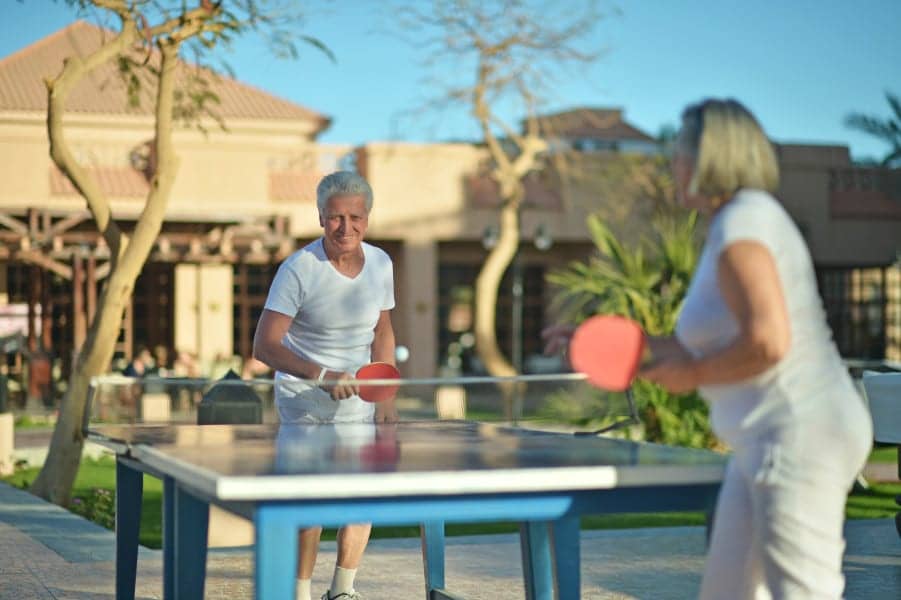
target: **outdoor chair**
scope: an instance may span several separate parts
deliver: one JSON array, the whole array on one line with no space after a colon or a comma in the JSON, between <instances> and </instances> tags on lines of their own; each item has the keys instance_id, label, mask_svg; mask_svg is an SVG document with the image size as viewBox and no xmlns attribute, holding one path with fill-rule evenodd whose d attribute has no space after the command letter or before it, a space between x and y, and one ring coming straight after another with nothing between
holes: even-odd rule
<instances>
[{"instance_id":1,"label":"outdoor chair","mask_svg":"<svg viewBox=\"0 0 901 600\"><path fill-rule=\"evenodd\" d=\"M863 385L870 411L872 416L874 428L874 441L879 444L895 446L898 451L898 472L901 479L901 373L884 373L865 371L863 375ZM895 517L896 528L901 537L901 513L897 513ZM897 496L896 503L901 507L901 496Z\"/></svg>"}]
</instances>

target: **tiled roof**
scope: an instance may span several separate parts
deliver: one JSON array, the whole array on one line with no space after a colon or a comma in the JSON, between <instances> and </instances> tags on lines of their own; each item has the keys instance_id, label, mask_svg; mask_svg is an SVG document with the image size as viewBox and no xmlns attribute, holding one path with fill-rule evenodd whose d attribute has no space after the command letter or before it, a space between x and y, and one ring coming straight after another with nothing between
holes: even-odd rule
<instances>
[{"instance_id":1,"label":"tiled roof","mask_svg":"<svg viewBox=\"0 0 901 600\"><path fill-rule=\"evenodd\" d=\"M653 142L654 138L623 120L622 111L617 109L580 108L552 114L543 115L539 118L542 128L546 135L568 139L631 140L636 140Z\"/></svg>"},{"instance_id":2,"label":"tiled roof","mask_svg":"<svg viewBox=\"0 0 901 600\"><path fill-rule=\"evenodd\" d=\"M98 48L104 39L109 39L115 33L83 21L77 22L11 55L0 59L0 110L23 111L44 111L47 104L47 91L43 78L56 76L60 72L65 58L74 54L84 56ZM225 119L236 118L315 121L319 132L328 126L329 118L309 109L221 75L209 77L213 92L219 97L220 103L213 105L214 111ZM141 106L137 108L128 107L124 85L117 71L116 63L113 61L97 69L73 90L68 100L67 110L71 112L110 114L149 114L153 90L152 85L142 86ZM184 76L196 67L182 62L181 71Z\"/></svg>"},{"instance_id":3,"label":"tiled roof","mask_svg":"<svg viewBox=\"0 0 901 600\"><path fill-rule=\"evenodd\" d=\"M131 197L146 197L149 190L149 184L144 174L132 167L92 167L86 169L98 184L105 195L112 197L124 198ZM71 183L57 167L51 165L49 172L51 194L55 196L76 196L80 195Z\"/></svg>"},{"instance_id":4,"label":"tiled roof","mask_svg":"<svg viewBox=\"0 0 901 600\"><path fill-rule=\"evenodd\" d=\"M316 188L323 174L313 171L295 171L282 170L269 172L269 199L278 202L298 202L311 203L316 201Z\"/></svg>"}]
</instances>

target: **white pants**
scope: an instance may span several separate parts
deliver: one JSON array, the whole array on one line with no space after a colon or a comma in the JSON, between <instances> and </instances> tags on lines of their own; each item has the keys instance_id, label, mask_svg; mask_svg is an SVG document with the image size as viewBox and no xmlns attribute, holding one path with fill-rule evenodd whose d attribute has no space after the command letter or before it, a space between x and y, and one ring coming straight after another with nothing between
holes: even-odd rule
<instances>
[{"instance_id":1,"label":"white pants","mask_svg":"<svg viewBox=\"0 0 901 600\"><path fill-rule=\"evenodd\" d=\"M844 579L841 570L845 542L843 536L844 510L848 491L868 456L872 439L871 423L862 402L860 407L846 405L820 422L804 421L736 447L721 489L700 594L701 600L836 599L843 597Z\"/></svg>"}]
</instances>

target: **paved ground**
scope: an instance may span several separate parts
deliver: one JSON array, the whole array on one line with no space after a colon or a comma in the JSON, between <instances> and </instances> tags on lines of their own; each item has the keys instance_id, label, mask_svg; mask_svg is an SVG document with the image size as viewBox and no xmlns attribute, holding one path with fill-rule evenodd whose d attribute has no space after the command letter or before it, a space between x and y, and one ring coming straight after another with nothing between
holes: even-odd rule
<instances>
[{"instance_id":1,"label":"paved ground","mask_svg":"<svg viewBox=\"0 0 901 600\"><path fill-rule=\"evenodd\" d=\"M111 532L10 486L0 483L0 600L109 600L113 598L114 562L114 538ZM699 527L610 531L591 531L583 533L583 599L625 599L684 600L696 596L704 555L704 531ZM447 578L450 589L470 598L514 599L523 597L517 537L508 535L450 538L447 553ZM847 580L847 599L901 598L901 542L891 520L854 521L847 525L848 548L844 568ZM423 581L418 539L373 541L360 570L357 587L370 600L423 598ZM251 555L247 548L212 551L208 561L207 599L229 599L252 598ZM161 598L161 552L141 549L137 595L140 599ZM335 557L335 543L323 543L314 583L316 594L326 589Z\"/></svg>"}]
</instances>

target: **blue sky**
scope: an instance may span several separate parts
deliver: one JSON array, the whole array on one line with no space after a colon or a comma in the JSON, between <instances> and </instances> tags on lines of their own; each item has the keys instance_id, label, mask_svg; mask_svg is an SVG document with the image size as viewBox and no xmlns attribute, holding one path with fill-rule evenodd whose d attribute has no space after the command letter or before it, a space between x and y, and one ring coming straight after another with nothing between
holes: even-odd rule
<instances>
[{"instance_id":1,"label":"blue sky","mask_svg":"<svg viewBox=\"0 0 901 600\"><path fill-rule=\"evenodd\" d=\"M630 122L654 134L665 124L675 124L683 105L708 95L736 97L753 110L776 141L848 144L854 157L882 157L887 145L844 126L843 117L852 110L888 117L885 90L901 95L901 3L896 0L822 1L658 0L622 0L605 4L618 10L600 22L595 35L607 52L586 74L563 79L548 107L551 111L576 106L622 107ZM380 1L360 0L339 2L305 2L311 7L304 32L320 38L337 56L337 65L312 48L304 48L298 61L273 60L266 47L253 37L239 42L227 60L240 80L334 117L333 126L319 139L329 142L357 143L389 139L416 141L473 138L477 131L465 107L406 119L430 93L422 84L423 71L414 48L382 31L387 20ZM64 3L46 0L0 0L0 56L5 56L72 22L76 13ZM460 71L441 74L447 78L460 76Z\"/></svg>"}]
</instances>

